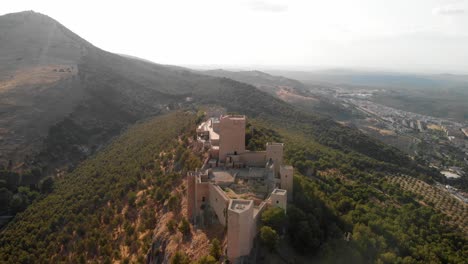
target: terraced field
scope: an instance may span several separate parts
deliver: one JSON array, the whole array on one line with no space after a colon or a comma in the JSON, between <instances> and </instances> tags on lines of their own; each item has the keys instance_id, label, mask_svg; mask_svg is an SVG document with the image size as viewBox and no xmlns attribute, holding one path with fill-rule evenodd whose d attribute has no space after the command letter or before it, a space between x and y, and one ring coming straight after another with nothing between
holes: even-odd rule
<instances>
[{"instance_id":1,"label":"terraced field","mask_svg":"<svg viewBox=\"0 0 468 264\"><path fill-rule=\"evenodd\" d=\"M387 180L392 183L398 185L405 190L409 191L418 195L421 197L420 203L432 205L437 209L449 217L448 223L459 227L463 231L466 236L468 236L468 205L453 197L451 194L425 182L409 176L386 176Z\"/></svg>"}]
</instances>

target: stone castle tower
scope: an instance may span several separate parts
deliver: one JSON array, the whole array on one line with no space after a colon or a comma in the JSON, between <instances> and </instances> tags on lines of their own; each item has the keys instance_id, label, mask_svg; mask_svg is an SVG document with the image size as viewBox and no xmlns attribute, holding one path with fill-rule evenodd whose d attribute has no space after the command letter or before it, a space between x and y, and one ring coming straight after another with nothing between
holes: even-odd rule
<instances>
[{"instance_id":1,"label":"stone castle tower","mask_svg":"<svg viewBox=\"0 0 468 264\"><path fill-rule=\"evenodd\" d=\"M220 121L220 128L219 139L220 137L219 146L219 161L224 162L228 154L234 155L238 155L246 152L245 147L245 137L246 117L244 116L228 115L230 116L221 116Z\"/></svg>"},{"instance_id":2,"label":"stone castle tower","mask_svg":"<svg viewBox=\"0 0 468 264\"><path fill-rule=\"evenodd\" d=\"M279 177L280 167L282 165L283 155L283 143L267 143L266 146L266 158L267 162L271 160L272 162L273 160L275 177Z\"/></svg>"}]
</instances>

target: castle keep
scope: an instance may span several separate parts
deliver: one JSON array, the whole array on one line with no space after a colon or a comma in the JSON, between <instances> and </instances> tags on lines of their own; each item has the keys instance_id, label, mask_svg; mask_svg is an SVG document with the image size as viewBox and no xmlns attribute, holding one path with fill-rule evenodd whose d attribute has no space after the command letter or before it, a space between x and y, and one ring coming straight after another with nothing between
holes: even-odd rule
<instances>
[{"instance_id":1,"label":"castle keep","mask_svg":"<svg viewBox=\"0 0 468 264\"><path fill-rule=\"evenodd\" d=\"M232 262L237 262L244 256L249 255L253 245L253 241L257 233L261 214L268 206L277 206L286 210L288 199L292 199L293 187L293 166L283 165L283 143L266 143L266 151L250 151L245 148L245 137L246 117L242 115L223 115L218 118L211 118L197 127L197 139L199 144L209 152L209 159L200 170L188 173L187 179L188 183L187 193L188 199L188 216L195 226L205 226L215 220L227 228L227 257Z\"/></svg>"}]
</instances>

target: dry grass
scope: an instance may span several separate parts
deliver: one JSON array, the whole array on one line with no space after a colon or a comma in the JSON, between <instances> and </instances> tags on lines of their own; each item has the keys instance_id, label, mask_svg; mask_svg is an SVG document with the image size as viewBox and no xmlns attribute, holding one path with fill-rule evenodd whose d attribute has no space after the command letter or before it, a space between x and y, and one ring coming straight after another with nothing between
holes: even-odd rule
<instances>
[{"instance_id":1,"label":"dry grass","mask_svg":"<svg viewBox=\"0 0 468 264\"><path fill-rule=\"evenodd\" d=\"M427 125L428 129L435 130L443 131L443 128L441 126L434 124L429 124Z\"/></svg>"},{"instance_id":2,"label":"dry grass","mask_svg":"<svg viewBox=\"0 0 468 264\"><path fill-rule=\"evenodd\" d=\"M8 79L0 80L0 92L4 92L19 86L32 85L36 85L51 84L56 82L64 78L67 78L77 74L77 67L70 65L46 65L42 66L34 66L18 70L14 73Z\"/></svg>"},{"instance_id":3,"label":"dry grass","mask_svg":"<svg viewBox=\"0 0 468 264\"><path fill-rule=\"evenodd\" d=\"M278 87L280 88L276 93L277 96L281 99L287 102L306 101L314 102L318 102L318 99L312 97L308 97L300 95L296 93L294 93L292 89L288 87Z\"/></svg>"},{"instance_id":4,"label":"dry grass","mask_svg":"<svg viewBox=\"0 0 468 264\"><path fill-rule=\"evenodd\" d=\"M381 129L373 126L368 126L366 127L377 132L381 135L384 136L394 136L397 134L393 131L385 129Z\"/></svg>"}]
</instances>

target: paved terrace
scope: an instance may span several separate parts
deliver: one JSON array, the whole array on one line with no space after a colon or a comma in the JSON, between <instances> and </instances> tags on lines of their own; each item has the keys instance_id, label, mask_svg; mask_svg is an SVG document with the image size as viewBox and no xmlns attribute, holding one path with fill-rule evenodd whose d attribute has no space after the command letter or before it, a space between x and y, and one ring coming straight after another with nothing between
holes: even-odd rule
<instances>
[{"instance_id":1,"label":"paved terrace","mask_svg":"<svg viewBox=\"0 0 468 264\"><path fill-rule=\"evenodd\" d=\"M220 186L222 189L230 199L252 199L257 203L263 201L270 194L274 187L273 174L266 169L262 168L252 168L230 169L226 170L221 168L210 169L208 181L212 182Z\"/></svg>"}]
</instances>

